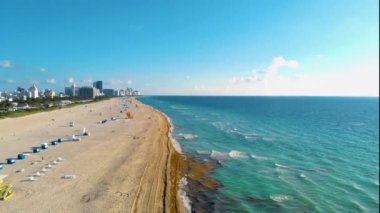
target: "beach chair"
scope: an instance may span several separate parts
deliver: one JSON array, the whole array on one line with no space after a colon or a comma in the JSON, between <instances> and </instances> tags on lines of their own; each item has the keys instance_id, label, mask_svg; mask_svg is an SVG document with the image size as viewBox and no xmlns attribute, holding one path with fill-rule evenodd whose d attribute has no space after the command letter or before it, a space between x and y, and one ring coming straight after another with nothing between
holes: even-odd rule
<instances>
[{"instance_id":1,"label":"beach chair","mask_svg":"<svg viewBox=\"0 0 380 213\"><path fill-rule=\"evenodd\" d=\"M75 179L76 177L76 175L65 175L61 177L64 179Z\"/></svg>"},{"instance_id":2,"label":"beach chair","mask_svg":"<svg viewBox=\"0 0 380 213\"><path fill-rule=\"evenodd\" d=\"M73 134L70 138L71 141L80 141L80 138L76 138L75 134L74 136Z\"/></svg>"}]
</instances>

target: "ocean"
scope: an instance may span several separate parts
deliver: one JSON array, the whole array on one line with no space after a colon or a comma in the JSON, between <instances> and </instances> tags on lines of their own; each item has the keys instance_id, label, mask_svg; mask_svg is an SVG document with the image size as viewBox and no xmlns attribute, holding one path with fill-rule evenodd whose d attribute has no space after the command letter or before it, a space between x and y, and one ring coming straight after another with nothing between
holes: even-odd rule
<instances>
[{"instance_id":1,"label":"ocean","mask_svg":"<svg viewBox=\"0 0 380 213\"><path fill-rule=\"evenodd\" d=\"M379 99L366 97L209 97L177 96L146 96L138 98L142 102L152 106L169 116L174 127L172 136L180 145L183 153L203 162L214 161L220 164L212 171L212 177L220 182L221 186L203 199L208 199L209 207L207 211L220 212L379 212ZM197 199L192 198L191 203L193 209L197 209Z\"/></svg>"}]
</instances>

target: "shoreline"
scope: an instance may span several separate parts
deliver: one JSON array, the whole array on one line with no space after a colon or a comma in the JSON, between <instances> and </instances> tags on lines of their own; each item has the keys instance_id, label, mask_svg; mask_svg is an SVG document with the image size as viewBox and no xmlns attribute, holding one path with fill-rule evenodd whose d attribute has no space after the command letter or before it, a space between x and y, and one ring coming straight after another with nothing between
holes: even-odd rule
<instances>
[{"instance_id":1,"label":"shoreline","mask_svg":"<svg viewBox=\"0 0 380 213\"><path fill-rule=\"evenodd\" d=\"M191 212L191 209L188 209L181 198L181 189L180 184L181 180L184 176L183 171L184 166L186 163L186 158L183 154L180 145L172 136L172 132L174 127L172 123L170 118L164 113L160 111L149 105L143 103L135 99L138 103L143 104L149 107L153 110L166 121L166 146L168 153L165 155L167 156L165 170L166 176L165 174L164 187L164 196L163 200L164 208L164 212Z\"/></svg>"},{"instance_id":2,"label":"shoreline","mask_svg":"<svg viewBox=\"0 0 380 213\"><path fill-rule=\"evenodd\" d=\"M179 142L174 139L172 135L174 130L174 126L169 116L150 105L142 103L143 102L136 100L139 102L151 108L165 119L167 123L167 145L169 152L169 161L166 168L167 179L170 181L165 184L167 188L165 191L166 201L170 206L166 205L166 212L197 212L212 211L214 207L213 200L209 195L210 193L215 193L218 188L222 186L220 182L211 177L213 171L219 165L213 161L203 162L198 160L193 156L188 156L183 153ZM201 201L198 197L202 197Z\"/></svg>"}]
</instances>

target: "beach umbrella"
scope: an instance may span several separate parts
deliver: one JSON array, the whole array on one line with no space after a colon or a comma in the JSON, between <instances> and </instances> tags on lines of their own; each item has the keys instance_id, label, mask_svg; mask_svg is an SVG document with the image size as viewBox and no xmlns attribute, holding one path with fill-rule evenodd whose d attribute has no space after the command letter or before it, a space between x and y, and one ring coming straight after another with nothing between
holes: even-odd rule
<instances>
[{"instance_id":1,"label":"beach umbrella","mask_svg":"<svg viewBox=\"0 0 380 213\"><path fill-rule=\"evenodd\" d=\"M19 155L17 156L19 160L25 159L26 155L23 153L19 153L21 154L17 154Z\"/></svg>"},{"instance_id":2,"label":"beach umbrella","mask_svg":"<svg viewBox=\"0 0 380 213\"><path fill-rule=\"evenodd\" d=\"M16 160L15 162L15 159L11 158L7 158L9 159L5 159L7 160L7 164L15 164Z\"/></svg>"}]
</instances>

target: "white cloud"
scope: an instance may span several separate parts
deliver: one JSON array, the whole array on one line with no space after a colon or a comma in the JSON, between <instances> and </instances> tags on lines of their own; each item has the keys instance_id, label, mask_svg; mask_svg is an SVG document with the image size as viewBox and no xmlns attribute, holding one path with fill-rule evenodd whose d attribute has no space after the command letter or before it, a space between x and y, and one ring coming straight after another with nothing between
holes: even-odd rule
<instances>
[{"instance_id":1,"label":"white cloud","mask_svg":"<svg viewBox=\"0 0 380 213\"><path fill-rule=\"evenodd\" d=\"M123 81L121 80L110 80L109 79L108 84L114 85L118 85L123 83Z\"/></svg>"},{"instance_id":2,"label":"white cloud","mask_svg":"<svg viewBox=\"0 0 380 213\"><path fill-rule=\"evenodd\" d=\"M75 79L73 77L69 77L66 81L66 83L71 83L71 84L75 82Z\"/></svg>"},{"instance_id":3,"label":"white cloud","mask_svg":"<svg viewBox=\"0 0 380 213\"><path fill-rule=\"evenodd\" d=\"M48 70L46 68L42 67L38 69L42 72L46 72Z\"/></svg>"},{"instance_id":4,"label":"white cloud","mask_svg":"<svg viewBox=\"0 0 380 213\"><path fill-rule=\"evenodd\" d=\"M56 82L57 81L53 78L49 79L48 80L47 78L46 83L52 84L55 84Z\"/></svg>"},{"instance_id":5,"label":"white cloud","mask_svg":"<svg viewBox=\"0 0 380 213\"><path fill-rule=\"evenodd\" d=\"M7 82L5 83L11 84L15 83L15 81L11 79L9 79L5 81Z\"/></svg>"},{"instance_id":6,"label":"white cloud","mask_svg":"<svg viewBox=\"0 0 380 213\"><path fill-rule=\"evenodd\" d=\"M83 83L91 83L94 81L90 79L84 79L80 81Z\"/></svg>"},{"instance_id":7,"label":"white cloud","mask_svg":"<svg viewBox=\"0 0 380 213\"><path fill-rule=\"evenodd\" d=\"M133 83L132 80L127 80L127 84L130 85Z\"/></svg>"},{"instance_id":8,"label":"white cloud","mask_svg":"<svg viewBox=\"0 0 380 213\"><path fill-rule=\"evenodd\" d=\"M297 61L293 60L287 60L282 57L284 56L274 57L272 64L268 67L268 72L277 72L278 70L279 69L283 67L293 68L297 68L299 67L299 63Z\"/></svg>"},{"instance_id":9,"label":"white cloud","mask_svg":"<svg viewBox=\"0 0 380 213\"><path fill-rule=\"evenodd\" d=\"M321 71L311 71L303 66L302 72L294 70L286 75L281 72L281 68L289 68L293 69L299 67L299 63L294 60L286 60L282 57L276 57L267 68L260 70L255 70L249 75L241 77L234 77L227 81L225 85L213 85L209 84L195 86L193 91L198 94L229 95L307 95L330 96L379 96L379 61L377 57L371 58L364 58L355 60L342 64L337 65L333 67L321 64L320 67L310 67Z\"/></svg>"},{"instance_id":10,"label":"white cloud","mask_svg":"<svg viewBox=\"0 0 380 213\"><path fill-rule=\"evenodd\" d=\"M289 68L294 69L299 67L299 63L297 61L293 60L286 60L283 56L279 56L274 58L271 65L268 67L264 69L260 70L256 70L256 69L252 70L252 74L248 76L240 77L234 77L228 81L231 84L252 83L265 81L274 76L278 75L278 72L280 68Z\"/></svg>"},{"instance_id":11,"label":"white cloud","mask_svg":"<svg viewBox=\"0 0 380 213\"><path fill-rule=\"evenodd\" d=\"M9 68L13 67L13 65L11 61L7 60L3 60L1 61L0 62L0 67L3 68Z\"/></svg>"},{"instance_id":12,"label":"white cloud","mask_svg":"<svg viewBox=\"0 0 380 213\"><path fill-rule=\"evenodd\" d=\"M191 78L188 74L185 78L188 80Z\"/></svg>"}]
</instances>

